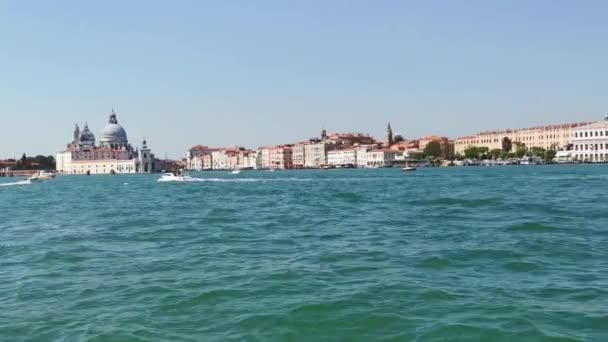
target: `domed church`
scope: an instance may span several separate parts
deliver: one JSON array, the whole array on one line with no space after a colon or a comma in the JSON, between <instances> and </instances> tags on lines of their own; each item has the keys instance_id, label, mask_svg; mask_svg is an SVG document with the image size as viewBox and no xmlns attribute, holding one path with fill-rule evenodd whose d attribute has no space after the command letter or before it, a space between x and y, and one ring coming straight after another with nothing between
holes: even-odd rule
<instances>
[{"instance_id":1,"label":"domed church","mask_svg":"<svg viewBox=\"0 0 608 342\"><path fill-rule=\"evenodd\" d=\"M148 173L155 172L156 160L148 147L145 138L139 148L133 148L129 143L126 130L119 124L116 113L112 109L108 122L101 131L99 142L96 145L96 139L86 123L81 131L77 124L74 129L72 142L68 143L66 150L57 153L56 159L58 172L66 174L104 174L127 173Z\"/></svg>"},{"instance_id":2,"label":"domed church","mask_svg":"<svg viewBox=\"0 0 608 342\"><path fill-rule=\"evenodd\" d=\"M124 128L118 123L116 115L112 109L109 119L108 124L103 128L100 141L100 146L102 147L114 149L126 148L128 145L128 141L126 132Z\"/></svg>"}]
</instances>

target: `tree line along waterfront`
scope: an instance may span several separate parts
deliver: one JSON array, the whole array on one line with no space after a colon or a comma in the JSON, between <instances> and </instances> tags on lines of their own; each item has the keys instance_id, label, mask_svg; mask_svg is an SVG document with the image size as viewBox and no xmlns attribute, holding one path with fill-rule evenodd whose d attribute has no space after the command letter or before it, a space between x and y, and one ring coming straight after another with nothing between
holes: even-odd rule
<instances>
[{"instance_id":1,"label":"tree line along waterfront","mask_svg":"<svg viewBox=\"0 0 608 342\"><path fill-rule=\"evenodd\" d=\"M28 174L28 171L54 171L56 167L56 162L54 156L35 155L37 156L28 156L24 153L21 158L17 159L14 158L10 159L0 160L0 176L6 176L23 175Z\"/></svg>"},{"instance_id":2,"label":"tree line along waterfront","mask_svg":"<svg viewBox=\"0 0 608 342\"><path fill-rule=\"evenodd\" d=\"M513 143L509 138L505 137L502 141L502 148L490 149L486 147L468 146L463 153L453 153L449 150L442 149L439 141L432 141L428 143L422 152L413 152L408 155L408 160L419 163L427 162L429 166L435 166L444 165L453 166L455 161L488 161L509 160L513 161L528 157L533 158L543 163L553 163L556 157L557 151L536 146L528 147L523 143L517 142Z\"/></svg>"}]
</instances>

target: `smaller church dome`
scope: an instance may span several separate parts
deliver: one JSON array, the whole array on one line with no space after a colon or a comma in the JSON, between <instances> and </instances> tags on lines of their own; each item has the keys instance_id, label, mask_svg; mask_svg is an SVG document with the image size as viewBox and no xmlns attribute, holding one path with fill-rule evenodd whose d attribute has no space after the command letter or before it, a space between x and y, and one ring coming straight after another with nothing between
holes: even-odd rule
<instances>
[{"instance_id":1,"label":"smaller church dome","mask_svg":"<svg viewBox=\"0 0 608 342\"><path fill-rule=\"evenodd\" d=\"M95 144L95 135L89 130L88 126L89 125L85 123L85 125L81 133L80 134L79 140L81 145L92 146L96 145Z\"/></svg>"}]
</instances>

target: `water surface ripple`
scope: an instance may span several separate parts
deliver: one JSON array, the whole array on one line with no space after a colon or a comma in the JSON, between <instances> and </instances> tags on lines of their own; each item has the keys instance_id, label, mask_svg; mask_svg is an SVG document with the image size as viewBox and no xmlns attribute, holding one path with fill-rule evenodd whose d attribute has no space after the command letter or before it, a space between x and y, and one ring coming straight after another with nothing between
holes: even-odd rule
<instances>
[{"instance_id":1,"label":"water surface ripple","mask_svg":"<svg viewBox=\"0 0 608 342\"><path fill-rule=\"evenodd\" d=\"M350 170L220 173L200 173L205 182L159 183L156 175L60 177L44 184L15 184L12 178L0 179L0 341L517 341L608 341L608 166L549 166L545 167L519 167L424 169L405 174L396 169L372 170Z\"/></svg>"}]
</instances>

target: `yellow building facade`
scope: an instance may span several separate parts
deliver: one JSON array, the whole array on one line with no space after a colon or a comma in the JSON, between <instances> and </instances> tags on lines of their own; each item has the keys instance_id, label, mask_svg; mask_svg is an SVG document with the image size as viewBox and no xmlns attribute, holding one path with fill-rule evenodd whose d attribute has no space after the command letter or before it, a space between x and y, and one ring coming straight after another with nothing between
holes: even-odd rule
<instances>
[{"instance_id":1,"label":"yellow building facade","mask_svg":"<svg viewBox=\"0 0 608 342\"><path fill-rule=\"evenodd\" d=\"M590 123L570 123L566 124L544 126L540 126L518 129L510 129L498 131L491 131L481 132L473 136L466 136L460 137L454 140L454 149L456 154L464 154L464 150L471 146L482 147L486 147L490 150L495 149L502 149L502 141L506 136L511 140L514 148L517 142L525 144L527 148L536 147L541 147L548 150L550 149L557 150L562 149L571 144L574 137L574 133L576 129Z\"/></svg>"}]
</instances>

